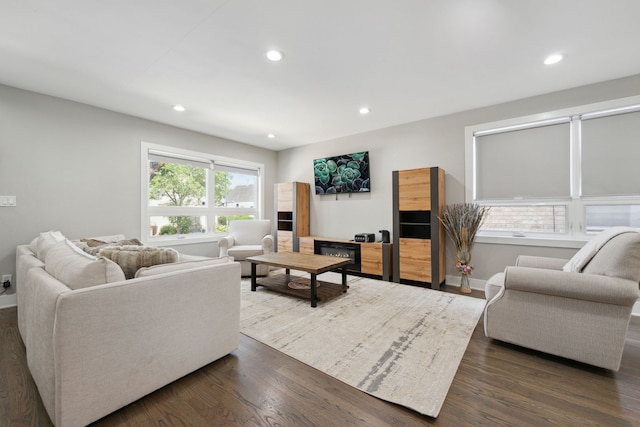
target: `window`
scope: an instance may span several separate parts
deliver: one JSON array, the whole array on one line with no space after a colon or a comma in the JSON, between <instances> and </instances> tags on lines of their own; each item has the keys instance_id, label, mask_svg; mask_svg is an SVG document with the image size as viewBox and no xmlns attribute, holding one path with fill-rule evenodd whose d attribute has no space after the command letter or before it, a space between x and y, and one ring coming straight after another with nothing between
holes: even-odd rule
<instances>
[{"instance_id":1,"label":"window","mask_svg":"<svg viewBox=\"0 0 640 427\"><path fill-rule=\"evenodd\" d=\"M469 190L468 199L491 208L478 236L551 238L570 240L584 240L588 235L610 227L622 225L640 228L640 169L634 165L640 156L640 96L621 100L591 105L529 117L469 127L466 131L467 186Z\"/></svg>"},{"instance_id":2,"label":"window","mask_svg":"<svg viewBox=\"0 0 640 427\"><path fill-rule=\"evenodd\" d=\"M229 220L236 219L253 219L261 217L261 205L262 183L260 178L263 165L171 148L154 145L142 142L142 213L142 235L153 241L210 237L216 233L226 231Z\"/></svg>"}]
</instances>

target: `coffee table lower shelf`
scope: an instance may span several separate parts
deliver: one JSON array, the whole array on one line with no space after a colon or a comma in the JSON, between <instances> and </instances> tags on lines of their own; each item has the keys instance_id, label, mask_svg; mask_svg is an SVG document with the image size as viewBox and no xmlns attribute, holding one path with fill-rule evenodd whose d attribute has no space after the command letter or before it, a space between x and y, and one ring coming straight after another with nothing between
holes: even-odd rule
<instances>
[{"instance_id":1,"label":"coffee table lower shelf","mask_svg":"<svg viewBox=\"0 0 640 427\"><path fill-rule=\"evenodd\" d=\"M288 286L289 282L302 277L289 274L276 274L274 275L265 277L256 280L256 286L260 286L273 291L311 300L311 294L310 289L295 289ZM348 286L330 282L316 280L317 286L316 285L317 301L325 301L347 292Z\"/></svg>"}]
</instances>

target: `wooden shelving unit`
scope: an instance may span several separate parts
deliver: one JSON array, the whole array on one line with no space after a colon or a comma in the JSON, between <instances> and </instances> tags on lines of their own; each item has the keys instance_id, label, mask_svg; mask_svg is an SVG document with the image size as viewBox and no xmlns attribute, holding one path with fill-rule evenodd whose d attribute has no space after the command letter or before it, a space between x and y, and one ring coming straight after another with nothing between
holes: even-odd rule
<instances>
[{"instance_id":1,"label":"wooden shelving unit","mask_svg":"<svg viewBox=\"0 0 640 427\"><path fill-rule=\"evenodd\" d=\"M434 167L399 171L392 172L393 190L393 281L398 282L405 281L429 284L433 289L439 289L440 285L444 284L446 276L445 263L445 239L444 228L438 218L442 213L444 205L444 169Z\"/></svg>"},{"instance_id":2,"label":"wooden shelving unit","mask_svg":"<svg viewBox=\"0 0 640 427\"><path fill-rule=\"evenodd\" d=\"M296 182L290 182L275 184L275 216L274 236L275 242L275 247L277 252L299 252L299 237L305 236L309 236L310 222L309 214L310 204L310 192L308 183Z\"/></svg>"}]
</instances>

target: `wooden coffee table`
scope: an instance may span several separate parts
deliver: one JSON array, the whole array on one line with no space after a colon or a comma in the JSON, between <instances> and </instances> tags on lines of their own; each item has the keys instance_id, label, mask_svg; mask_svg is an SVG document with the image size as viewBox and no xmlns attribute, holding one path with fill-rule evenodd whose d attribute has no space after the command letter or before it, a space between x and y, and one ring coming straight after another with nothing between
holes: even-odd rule
<instances>
[{"instance_id":1,"label":"wooden coffee table","mask_svg":"<svg viewBox=\"0 0 640 427\"><path fill-rule=\"evenodd\" d=\"M257 286L262 286L271 290L310 299L312 307L317 307L317 301L325 300L347 291L347 273L346 266L352 262L349 258L340 258L331 256L310 254L294 252L278 252L257 256L252 256L245 259L251 263L251 290L256 291ZM302 271L310 273L310 289L293 289L288 284L298 278L290 274L291 269ZM286 273L262 278L258 282L256 276L256 264L263 264L284 268ZM330 271L334 271L340 269L342 274L342 283L339 284L317 280L317 275Z\"/></svg>"}]
</instances>

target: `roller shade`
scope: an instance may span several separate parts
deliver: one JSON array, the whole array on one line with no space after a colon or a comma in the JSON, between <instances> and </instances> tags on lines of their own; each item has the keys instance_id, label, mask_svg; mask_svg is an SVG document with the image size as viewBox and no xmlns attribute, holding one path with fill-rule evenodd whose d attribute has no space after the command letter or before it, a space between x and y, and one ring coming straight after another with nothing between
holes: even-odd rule
<instances>
[{"instance_id":1,"label":"roller shade","mask_svg":"<svg viewBox=\"0 0 640 427\"><path fill-rule=\"evenodd\" d=\"M257 168L251 168L215 162L212 168L216 171L234 173L247 175L258 176L259 172Z\"/></svg>"},{"instance_id":2,"label":"roller shade","mask_svg":"<svg viewBox=\"0 0 640 427\"><path fill-rule=\"evenodd\" d=\"M570 198L570 123L568 118L560 123L496 132L485 132L475 136L476 163L475 178L476 200L506 200L540 198Z\"/></svg>"},{"instance_id":3,"label":"roller shade","mask_svg":"<svg viewBox=\"0 0 640 427\"><path fill-rule=\"evenodd\" d=\"M589 119L584 117L581 124L582 147L582 196L623 195L640 195L640 168L637 163L640 158L640 110L630 113L598 117Z\"/></svg>"},{"instance_id":4,"label":"roller shade","mask_svg":"<svg viewBox=\"0 0 640 427\"><path fill-rule=\"evenodd\" d=\"M169 163L172 163L190 166L210 169L214 163L212 161L204 158L200 158L187 156L183 156L171 153L161 152L162 151L149 150L148 157L149 161Z\"/></svg>"}]
</instances>

